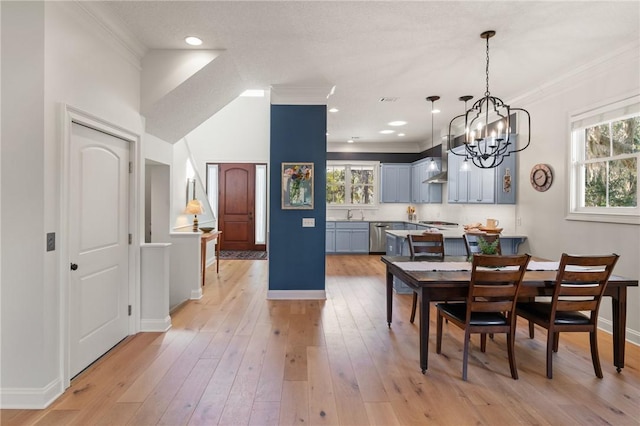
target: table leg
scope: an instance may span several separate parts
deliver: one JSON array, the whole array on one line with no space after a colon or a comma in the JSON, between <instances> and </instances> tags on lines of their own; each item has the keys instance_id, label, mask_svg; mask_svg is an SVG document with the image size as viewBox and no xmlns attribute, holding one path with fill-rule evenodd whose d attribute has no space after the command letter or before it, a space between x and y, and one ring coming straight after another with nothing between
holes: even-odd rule
<instances>
[{"instance_id":1,"label":"table leg","mask_svg":"<svg viewBox=\"0 0 640 426\"><path fill-rule=\"evenodd\" d=\"M220 253L220 242L219 240L220 236L217 237L215 241L216 251L216 273L219 274Z\"/></svg>"},{"instance_id":2,"label":"table leg","mask_svg":"<svg viewBox=\"0 0 640 426\"><path fill-rule=\"evenodd\" d=\"M626 304L627 292L625 286L618 287L615 295L612 295L613 346L613 357L617 372L620 372L623 367L624 369L625 347L626 321Z\"/></svg>"},{"instance_id":3,"label":"table leg","mask_svg":"<svg viewBox=\"0 0 640 426\"><path fill-rule=\"evenodd\" d=\"M205 284L206 259L206 240L201 240L201 263L202 283L203 288Z\"/></svg>"},{"instance_id":4,"label":"table leg","mask_svg":"<svg viewBox=\"0 0 640 426\"><path fill-rule=\"evenodd\" d=\"M429 332L430 320L430 300L422 286L418 292L419 302L419 308L420 340L419 338L420 348L420 364L422 372L424 375L428 367Z\"/></svg>"},{"instance_id":5,"label":"table leg","mask_svg":"<svg viewBox=\"0 0 640 426\"><path fill-rule=\"evenodd\" d=\"M387 267L386 286L387 315L387 319L388 327L390 327L392 321L393 287L393 275L389 271L388 265Z\"/></svg>"}]
</instances>

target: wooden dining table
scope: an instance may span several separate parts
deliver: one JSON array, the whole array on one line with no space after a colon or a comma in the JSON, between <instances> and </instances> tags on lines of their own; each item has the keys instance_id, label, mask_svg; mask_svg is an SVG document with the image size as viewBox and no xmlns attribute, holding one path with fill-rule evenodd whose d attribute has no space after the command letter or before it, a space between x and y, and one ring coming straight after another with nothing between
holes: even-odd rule
<instances>
[{"instance_id":1,"label":"wooden dining table","mask_svg":"<svg viewBox=\"0 0 640 426\"><path fill-rule=\"evenodd\" d=\"M429 330L430 320L430 302L465 300L467 296L471 272L458 270L452 271L415 270L401 266L405 262L412 262L411 258L406 256L382 256L381 260L386 266L386 287L387 319L388 327L391 328L393 301L393 280L396 276L418 294L419 322L420 365L423 375L428 367ZM638 286L638 280L626 278L616 275L612 275L605 291L605 296L611 297L612 305L613 351L613 363L619 373L624 366L627 295L627 287ZM553 286L558 271L546 270L533 271L528 270L525 274L519 296L523 298L532 298L538 296L552 296ZM458 256L445 256L442 262L465 262L466 258Z\"/></svg>"}]
</instances>

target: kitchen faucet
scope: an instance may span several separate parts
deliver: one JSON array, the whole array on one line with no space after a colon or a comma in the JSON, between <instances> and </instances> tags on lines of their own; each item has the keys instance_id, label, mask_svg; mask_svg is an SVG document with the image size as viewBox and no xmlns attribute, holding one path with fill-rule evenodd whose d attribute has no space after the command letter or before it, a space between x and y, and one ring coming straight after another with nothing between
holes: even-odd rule
<instances>
[{"instance_id":1,"label":"kitchen faucet","mask_svg":"<svg viewBox=\"0 0 640 426\"><path fill-rule=\"evenodd\" d=\"M353 218L353 213L351 209L348 209L347 215L347 219L349 220Z\"/></svg>"}]
</instances>

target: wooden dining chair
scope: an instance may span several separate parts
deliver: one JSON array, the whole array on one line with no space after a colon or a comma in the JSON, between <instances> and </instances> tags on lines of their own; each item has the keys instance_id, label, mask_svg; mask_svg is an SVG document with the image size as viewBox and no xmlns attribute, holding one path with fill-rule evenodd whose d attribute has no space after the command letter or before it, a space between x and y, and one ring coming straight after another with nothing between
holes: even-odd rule
<instances>
[{"instance_id":1,"label":"wooden dining chair","mask_svg":"<svg viewBox=\"0 0 640 426\"><path fill-rule=\"evenodd\" d=\"M443 319L447 319L452 323L464 330L463 368L462 375L463 380L467 381L467 371L470 337L471 333L481 333L481 352L486 351L486 333L505 333L507 337L508 356L512 379L518 379L514 346L516 323L515 311L518 294L530 256L527 254L511 256L475 255L473 259L471 277L467 299L465 303L446 304L442 303L436 304L437 312L437 338L436 353L441 354Z\"/></svg>"},{"instance_id":2,"label":"wooden dining chair","mask_svg":"<svg viewBox=\"0 0 640 426\"><path fill-rule=\"evenodd\" d=\"M409 234L408 237L410 255L412 259L419 257L428 257L442 259L444 258L444 244L443 235L440 233L426 233L418 235ZM412 308L410 319L410 323L414 323L417 304L417 293L413 291Z\"/></svg>"},{"instance_id":3,"label":"wooden dining chair","mask_svg":"<svg viewBox=\"0 0 640 426\"><path fill-rule=\"evenodd\" d=\"M559 332L589 332L590 338L591 355L595 373L598 378L603 378L597 346L597 322L600 303L608 281L619 256L617 254L597 256L576 256L563 253L560 262L554 286L553 296L550 302L535 301L517 303L516 314L547 329L546 370L548 378L552 378L552 352L558 352Z\"/></svg>"},{"instance_id":4,"label":"wooden dining chair","mask_svg":"<svg viewBox=\"0 0 640 426\"><path fill-rule=\"evenodd\" d=\"M499 234L471 233L466 233L462 235L467 255L468 258L475 254L481 253L478 240L479 238L483 238L488 244L492 244L497 240L496 253L494 254L501 255L502 253L500 239Z\"/></svg>"}]
</instances>

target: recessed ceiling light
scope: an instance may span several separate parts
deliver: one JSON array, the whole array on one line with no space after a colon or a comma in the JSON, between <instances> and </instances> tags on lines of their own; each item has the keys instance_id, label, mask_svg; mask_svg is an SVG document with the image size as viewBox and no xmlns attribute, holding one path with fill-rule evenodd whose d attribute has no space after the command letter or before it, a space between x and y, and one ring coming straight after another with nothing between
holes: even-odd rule
<instances>
[{"instance_id":1,"label":"recessed ceiling light","mask_svg":"<svg viewBox=\"0 0 640 426\"><path fill-rule=\"evenodd\" d=\"M349 144L354 143L354 140L353 139L349 139L348 141L347 139L347 143L351 143Z\"/></svg>"},{"instance_id":2,"label":"recessed ceiling light","mask_svg":"<svg viewBox=\"0 0 640 426\"><path fill-rule=\"evenodd\" d=\"M329 112L334 113L338 112L340 110L338 109L334 107L334 108L329 109Z\"/></svg>"},{"instance_id":3,"label":"recessed ceiling light","mask_svg":"<svg viewBox=\"0 0 640 426\"><path fill-rule=\"evenodd\" d=\"M407 124L407 122L406 121L398 120L399 121L394 121L387 123L390 126L403 126Z\"/></svg>"},{"instance_id":4,"label":"recessed ceiling light","mask_svg":"<svg viewBox=\"0 0 640 426\"><path fill-rule=\"evenodd\" d=\"M198 46L202 44L203 43L201 39L197 37L193 36L189 36L185 38L185 42L190 45L194 46Z\"/></svg>"},{"instance_id":5,"label":"recessed ceiling light","mask_svg":"<svg viewBox=\"0 0 640 426\"><path fill-rule=\"evenodd\" d=\"M386 129L387 130L382 130L378 133L383 134L391 134L396 132L394 130Z\"/></svg>"},{"instance_id":6,"label":"recessed ceiling light","mask_svg":"<svg viewBox=\"0 0 640 426\"><path fill-rule=\"evenodd\" d=\"M400 137L404 137L405 135L405 133L400 133L396 136Z\"/></svg>"},{"instance_id":7,"label":"recessed ceiling light","mask_svg":"<svg viewBox=\"0 0 640 426\"><path fill-rule=\"evenodd\" d=\"M437 114L441 112L439 109L434 109L430 112L432 112L432 114Z\"/></svg>"}]
</instances>

